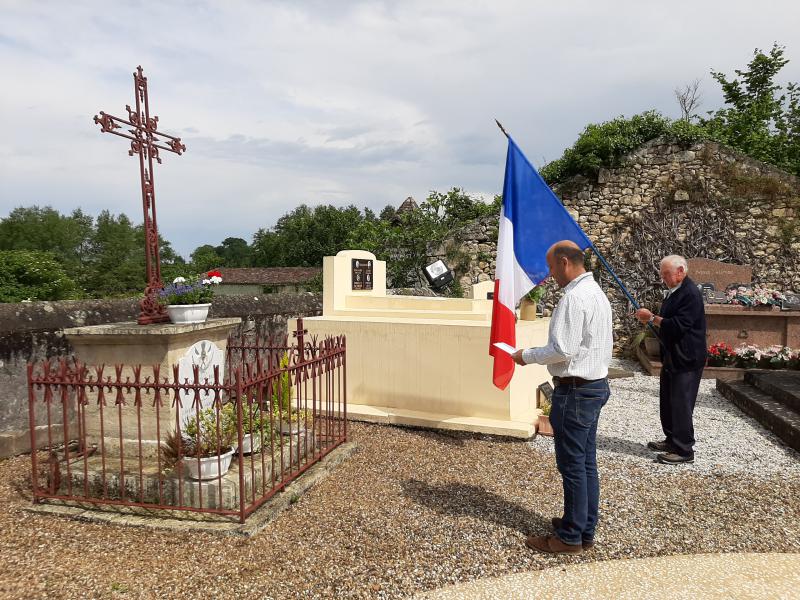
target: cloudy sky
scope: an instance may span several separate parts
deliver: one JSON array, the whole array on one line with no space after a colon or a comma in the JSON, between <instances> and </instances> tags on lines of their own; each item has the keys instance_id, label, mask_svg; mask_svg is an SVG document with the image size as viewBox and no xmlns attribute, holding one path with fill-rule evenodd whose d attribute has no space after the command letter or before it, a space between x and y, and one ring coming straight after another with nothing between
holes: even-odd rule
<instances>
[{"instance_id":1,"label":"cloudy sky","mask_svg":"<svg viewBox=\"0 0 800 600\"><path fill-rule=\"evenodd\" d=\"M586 124L655 108L670 116L679 115L673 89L701 77L704 111L719 107L721 95L709 72L712 68L728 73L745 66L756 47L769 49L774 41L785 44L791 62L782 73L782 80L800 81L800 4L796 0L776 1L491 1L437 0L371 1L319 0L275 1L49 2L0 0L0 66L4 77L0 107L0 218L17 206L50 205L65 213L79 206L93 215L104 209L142 221L137 160L127 156L125 140L101 132L91 119L100 109L120 117L134 100L132 72L141 63L149 82L151 106L162 131L182 137L188 151L181 157L166 152L155 174L160 231L186 257L196 246L234 236L247 238L301 203L367 206L375 210L456 186L489 198L501 190L506 141L493 122L498 117L536 166L558 157Z\"/></svg>"}]
</instances>

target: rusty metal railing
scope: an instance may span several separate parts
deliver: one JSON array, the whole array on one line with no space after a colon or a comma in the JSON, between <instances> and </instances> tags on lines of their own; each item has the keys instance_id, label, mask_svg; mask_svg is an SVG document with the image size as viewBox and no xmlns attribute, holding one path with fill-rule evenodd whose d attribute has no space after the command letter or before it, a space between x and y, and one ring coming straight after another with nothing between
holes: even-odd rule
<instances>
[{"instance_id":1,"label":"rusty metal railing","mask_svg":"<svg viewBox=\"0 0 800 600\"><path fill-rule=\"evenodd\" d=\"M89 366L70 359L28 364L29 417L31 428L31 448L42 448L45 435L44 453L32 451L33 502L59 501L183 511L187 514L209 513L243 520L258 507L347 439L346 406L346 349L344 336L306 340L300 318L294 342L254 337L228 340L225 373L215 366L212 378L202 378L196 365L191 376L180 381L177 364L165 375L158 365ZM46 421L44 433L33 425Z\"/></svg>"}]
</instances>

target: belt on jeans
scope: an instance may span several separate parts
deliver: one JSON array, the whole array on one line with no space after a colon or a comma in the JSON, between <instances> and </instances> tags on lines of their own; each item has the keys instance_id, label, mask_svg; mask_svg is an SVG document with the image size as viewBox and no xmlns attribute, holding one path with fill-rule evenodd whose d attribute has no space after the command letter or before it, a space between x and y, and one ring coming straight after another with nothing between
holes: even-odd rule
<instances>
[{"instance_id":1,"label":"belt on jeans","mask_svg":"<svg viewBox=\"0 0 800 600\"><path fill-rule=\"evenodd\" d=\"M598 379L594 380L589 380L578 377L553 377L553 382L555 386L564 385L568 385L581 386L587 384L593 383L604 380L605 378Z\"/></svg>"}]
</instances>

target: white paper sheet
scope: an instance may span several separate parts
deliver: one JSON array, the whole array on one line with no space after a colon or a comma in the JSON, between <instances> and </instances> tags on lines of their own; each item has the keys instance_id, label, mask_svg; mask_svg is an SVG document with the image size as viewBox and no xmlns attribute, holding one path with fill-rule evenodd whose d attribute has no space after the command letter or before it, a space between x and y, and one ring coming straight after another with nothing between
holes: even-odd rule
<instances>
[{"instance_id":1,"label":"white paper sheet","mask_svg":"<svg viewBox=\"0 0 800 600\"><path fill-rule=\"evenodd\" d=\"M493 344L496 347L509 354L509 355L513 355L517 350L516 348L506 343L502 342L498 342Z\"/></svg>"}]
</instances>

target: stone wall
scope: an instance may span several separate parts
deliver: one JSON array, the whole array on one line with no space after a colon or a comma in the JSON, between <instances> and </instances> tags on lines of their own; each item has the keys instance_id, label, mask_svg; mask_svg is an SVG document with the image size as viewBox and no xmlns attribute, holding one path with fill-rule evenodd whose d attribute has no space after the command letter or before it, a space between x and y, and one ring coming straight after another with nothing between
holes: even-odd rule
<instances>
[{"instance_id":1,"label":"stone wall","mask_svg":"<svg viewBox=\"0 0 800 600\"><path fill-rule=\"evenodd\" d=\"M29 437L26 364L31 361L70 355L72 349L62 333L64 328L135 320L139 304L133 300L88 300L84 301L38 302L12 304L0 304L0 458L29 450ZM287 321L293 317L320 315L322 306L321 294L303 293L254 296L221 296L214 298L210 317L241 317L245 327L256 327L265 334L282 335L286 333Z\"/></svg>"},{"instance_id":2,"label":"stone wall","mask_svg":"<svg viewBox=\"0 0 800 600\"><path fill-rule=\"evenodd\" d=\"M690 257L705 257L731 263L752 265L754 281L776 289L800 291L800 179L714 143L701 143L688 148L654 139L626 157L619 167L600 170L596 177L575 177L553 189L606 258L635 297L644 305L654 307L660 302L662 289L657 271L660 257L674 253ZM470 270L461 280L465 290L471 283L493 277L495 269L497 218L475 224L463 248L471 257ZM630 307L595 260L590 265L599 275L614 305L617 350L627 347L630 337L639 327L628 315ZM557 297L553 292L545 297L546 309L551 309Z\"/></svg>"}]
</instances>

